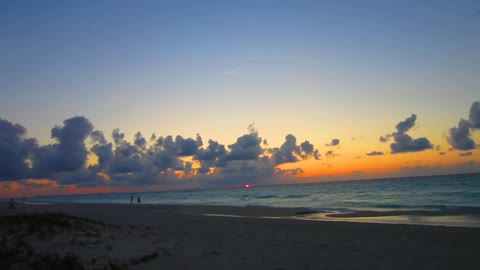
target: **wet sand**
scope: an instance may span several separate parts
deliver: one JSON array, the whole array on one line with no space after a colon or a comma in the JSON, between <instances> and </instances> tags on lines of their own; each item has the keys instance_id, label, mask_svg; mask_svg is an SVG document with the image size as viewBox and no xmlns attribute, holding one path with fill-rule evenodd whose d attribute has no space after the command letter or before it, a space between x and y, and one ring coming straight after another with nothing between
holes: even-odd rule
<instances>
[{"instance_id":1,"label":"wet sand","mask_svg":"<svg viewBox=\"0 0 480 270\"><path fill-rule=\"evenodd\" d=\"M31 246L34 254L56 253L63 256L68 252L77 256L81 264L91 269L128 269L197 269L477 269L480 262L478 247L480 240L480 228L359 223L333 221L329 222L308 221L290 217L300 213L307 214L307 209L293 209L253 207L154 205L81 204L64 204L56 203L48 205L20 205L16 210L7 210L6 204L0 204L1 237L6 238L8 248L12 248L20 237ZM68 215L35 221L37 225L17 225L28 220L35 220L46 213L58 213ZM69 220L44 231L40 230L42 222L50 222L54 219ZM24 220L8 221L9 216L27 214ZM87 218L79 221L73 217Z\"/></svg>"}]
</instances>

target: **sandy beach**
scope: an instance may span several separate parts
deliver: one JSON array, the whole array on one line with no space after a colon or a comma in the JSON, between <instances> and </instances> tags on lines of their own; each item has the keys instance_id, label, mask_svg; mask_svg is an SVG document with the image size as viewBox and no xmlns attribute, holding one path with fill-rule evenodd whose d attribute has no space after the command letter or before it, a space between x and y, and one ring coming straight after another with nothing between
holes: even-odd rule
<instances>
[{"instance_id":1,"label":"sandy beach","mask_svg":"<svg viewBox=\"0 0 480 270\"><path fill-rule=\"evenodd\" d=\"M477 269L480 262L478 247L480 240L480 228L382 224L301 220L291 217L302 212L306 209L251 207L160 205L82 204L68 204L60 203L40 205L20 205L14 210L8 210L6 203L1 203L0 234L1 244L0 269L61 269L67 267L71 269Z\"/></svg>"}]
</instances>

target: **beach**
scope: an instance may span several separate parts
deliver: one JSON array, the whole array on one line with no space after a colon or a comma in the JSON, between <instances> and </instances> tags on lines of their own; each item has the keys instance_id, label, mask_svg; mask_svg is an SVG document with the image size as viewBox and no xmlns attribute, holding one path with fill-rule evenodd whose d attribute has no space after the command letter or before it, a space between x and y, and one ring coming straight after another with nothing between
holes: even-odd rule
<instances>
[{"instance_id":1,"label":"beach","mask_svg":"<svg viewBox=\"0 0 480 270\"><path fill-rule=\"evenodd\" d=\"M11 269L30 269L28 263L45 264L52 263L52 254L57 254L63 263L75 264L78 269L476 269L480 263L478 244L480 240L480 228L390 224L378 224L362 222L324 221L301 220L302 214L309 214L306 209L297 208L245 207L191 205L105 204L81 204L63 203L41 204L17 204L17 209L9 210L6 203L2 203L0 229L2 241L2 254L0 266L17 267ZM5 255L7 251L16 256L17 260L10 259Z\"/></svg>"}]
</instances>

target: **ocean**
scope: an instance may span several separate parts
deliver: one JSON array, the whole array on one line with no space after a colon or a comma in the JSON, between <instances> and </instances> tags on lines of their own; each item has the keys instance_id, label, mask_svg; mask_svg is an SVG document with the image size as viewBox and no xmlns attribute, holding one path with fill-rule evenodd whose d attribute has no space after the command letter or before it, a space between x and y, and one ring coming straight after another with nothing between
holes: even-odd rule
<instances>
[{"instance_id":1,"label":"ocean","mask_svg":"<svg viewBox=\"0 0 480 270\"><path fill-rule=\"evenodd\" d=\"M445 210L471 210L480 209L480 173L474 174L431 176L338 182L329 182L272 186L258 186L230 189L207 189L144 192L138 193L114 193L52 196L34 197L29 199L35 201L90 203L130 203L130 196L134 196L136 202L137 195L141 197L142 203L149 204L189 204L212 205L245 206L287 207L291 208L303 207L319 211L337 211L341 212L374 211Z\"/></svg>"}]
</instances>

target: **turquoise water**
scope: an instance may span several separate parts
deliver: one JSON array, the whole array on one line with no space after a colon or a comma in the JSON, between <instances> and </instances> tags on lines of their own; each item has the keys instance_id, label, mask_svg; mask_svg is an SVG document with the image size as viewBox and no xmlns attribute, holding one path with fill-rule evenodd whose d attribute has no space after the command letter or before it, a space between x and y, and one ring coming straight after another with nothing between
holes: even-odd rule
<instances>
[{"instance_id":1,"label":"turquoise water","mask_svg":"<svg viewBox=\"0 0 480 270\"><path fill-rule=\"evenodd\" d=\"M155 204L190 204L213 205L247 206L252 205L274 207L304 207L322 211L356 211L371 210L375 211L400 210L480 210L480 174L436 176L359 181L321 183L227 189L162 191L135 193L116 193L60 196L38 197L31 199L39 201L89 203L130 203L130 196L141 197L142 203Z\"/></svg>"}]
</instances>

